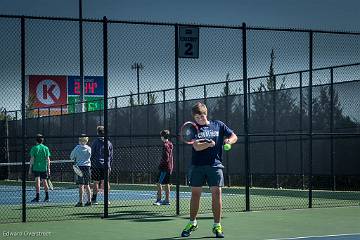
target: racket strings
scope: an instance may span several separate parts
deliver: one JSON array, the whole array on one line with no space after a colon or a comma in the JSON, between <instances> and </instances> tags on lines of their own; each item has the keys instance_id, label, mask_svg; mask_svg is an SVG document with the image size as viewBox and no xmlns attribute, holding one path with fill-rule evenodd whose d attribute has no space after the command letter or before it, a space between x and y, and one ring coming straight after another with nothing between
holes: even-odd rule
<instances>
[{"instance_id":1,"label":"racket strings","mask_svg":"<svg viewBox=\"0 0 360 240\"><path fill-rule=\"evenodd\" d=\"M196 139L197 131L195 127L191 125L184 127L182 136L185 141L190 141Z\"/></svg>"}]
</instances>

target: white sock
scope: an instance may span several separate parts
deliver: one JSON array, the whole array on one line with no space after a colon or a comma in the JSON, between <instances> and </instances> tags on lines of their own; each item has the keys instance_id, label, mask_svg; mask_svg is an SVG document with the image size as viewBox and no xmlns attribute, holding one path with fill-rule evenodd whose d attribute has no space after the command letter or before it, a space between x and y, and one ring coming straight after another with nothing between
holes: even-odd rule
<instances>
[{"instance_id":1,"label":"white sock","mask_svg":"<svg viewBox=\"0 0 360 240\"><path fill-rule=\"evenodd\" d=\"M191 219L189 222L193 225L197 225L197 220L195 218L192 222Z\"/></svg>"}]
</instances>

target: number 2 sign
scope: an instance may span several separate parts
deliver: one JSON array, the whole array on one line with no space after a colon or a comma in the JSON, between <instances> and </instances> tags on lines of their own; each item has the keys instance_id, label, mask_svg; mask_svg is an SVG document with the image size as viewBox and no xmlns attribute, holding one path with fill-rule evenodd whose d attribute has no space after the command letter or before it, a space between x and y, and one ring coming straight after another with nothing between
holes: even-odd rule
<instances>
[{"instance_id":1,"label":"number 2 sign","mask_svg":"<svg viewBox=\"0 0 360 240\"><path fill-rule=\"evenodd\" d=\"M196 27L179 26L179 58L199 58L199 29Z\"/></svg>"}]
</instances>

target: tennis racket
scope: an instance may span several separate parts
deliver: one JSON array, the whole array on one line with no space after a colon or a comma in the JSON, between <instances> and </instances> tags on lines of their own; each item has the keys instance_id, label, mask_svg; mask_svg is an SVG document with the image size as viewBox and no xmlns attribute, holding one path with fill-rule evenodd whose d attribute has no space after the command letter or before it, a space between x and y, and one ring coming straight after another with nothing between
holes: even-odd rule
<instances>
[{"instance_id":1,"label":"tennis racket","mask_svg":"<svg viewBox=\"0 0 360 240\"><path fill-rule=\"evenodd\" d=\"M50 176L48 176L46 180L47 180L47 183L50 190L53 190L54 188L52 183L50 179Z\"/></svg>"},{"instance_id":2,"label":"tennis racket","mask_svg":"<svg viewBox=\"0 0 360 240\"><path fill-rule=\"evenodd\" d=\"M188 121L182 125L182 126L180 130L180 140L187 144L192 144L197 140L197 136L199 132L199 128L198 127L194 122ZM200 139L200 141L209 142L211 142L211 140L207 139Z\"/></svg>"},{"instance_id":3,"label":"tennis racket","mask_svg":"<svg viewBox=\"0 0 360 240\"><path fill-rule=\"evenodd\" d=\"M73 165L73 169L76 175L80 177L83 177L83 173L80 168L76 165Z\"/></svg>"}]
</instances>

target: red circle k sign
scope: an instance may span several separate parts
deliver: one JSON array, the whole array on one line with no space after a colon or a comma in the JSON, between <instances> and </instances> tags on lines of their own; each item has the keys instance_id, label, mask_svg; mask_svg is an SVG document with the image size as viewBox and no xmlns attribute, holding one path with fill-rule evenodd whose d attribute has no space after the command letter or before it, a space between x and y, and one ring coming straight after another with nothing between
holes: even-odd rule
<instances>
[{"instance_id":1,"label":"red circle k sign","mask_svg":"<svg viewBox=\"0 0 360 240\"><path fill-rule=\"evenodd\" d=\"M66 80L68 79L64 76L38 76L32 75L28 77L29 79L29 89L30 97L33 96L35 97L33 107L39 108L46 107L53 107L67 104L67 85Z\"/></svg>"}]
</instances>

